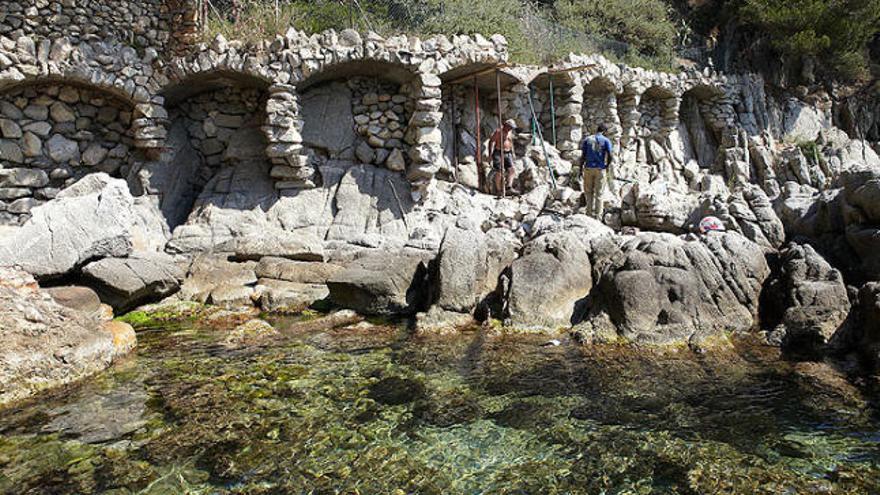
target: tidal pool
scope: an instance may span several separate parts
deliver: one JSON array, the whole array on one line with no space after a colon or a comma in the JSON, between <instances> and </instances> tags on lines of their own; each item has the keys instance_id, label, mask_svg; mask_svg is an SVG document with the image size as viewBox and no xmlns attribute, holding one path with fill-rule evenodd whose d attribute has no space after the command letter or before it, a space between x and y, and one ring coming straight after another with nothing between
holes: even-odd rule
<instances>
[{"instance_id":1,"label":"tidal pool","mask_svg":"<svg viewBox=\"0 0 880 495\"><path fill-rule=\"evenodd\" d=\"M546 336L487 335L482 329L446 337L417 337L396 326L366 326L304 331L288 320L274 322L282 333L259 345L237 346L225 343L225 332L189 325L140 330L137 354L91 380L0 413L0 494L714 494L880 493L880 424L876 388L863 378L842 376L829 365L785 363L772 349L742 342L724 350L699 355L684 349L647 350L622 347L541 346Z\"/></svg>"}]
</instances>

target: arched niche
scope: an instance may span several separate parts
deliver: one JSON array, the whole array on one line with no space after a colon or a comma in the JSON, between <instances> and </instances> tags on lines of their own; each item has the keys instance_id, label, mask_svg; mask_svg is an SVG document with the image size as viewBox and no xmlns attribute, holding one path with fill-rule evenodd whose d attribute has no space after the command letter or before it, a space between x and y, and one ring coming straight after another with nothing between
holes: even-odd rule
<instances>
[{"instance_id":1,"label":"arched niche","mask_svg":"<svg viewBox=\"0 0 880 495\"><path fill-rule=\"evenodd\" d=\"M371 60L358 60L327 66L311 75L296 85L300 110L303 146L319 161L340 161L370 164L403 172L409 162L408 151L413 141L410 124L415 115L420 119L431 119L430 115L421 114L417 106L420 87L415 73L405 66L387 62Z\"/></svg>"},{"instance_id":2,"label":"arched niche","mask_svg":"<svg viewBox=\"0 0 880 495\"><path fill-rule=\"evenodd\" d=\"M710 168L716 161L724 127L723 115L721 107L717 100L723 96L723 92L718 88L706 85L700 85L686 91L682 96L679 112L679 132L684 145L685 155L685 160L695 160L701 168Z\"/></svg>"},{"instance_id":3,"label":"arched niche","mask_svg":"<svg viewBox=\"0 0 880 495\"><path fill-rule=\"evenodd\" d=\"M481 182L477 159L478 153L483 167L483 179L490 166L488 154L488 139L502 120L515 119L523 132L528 132L529 115L527 97L522 91L516 92L514 88L527 89L517 77L491 64L473 63L454 68L440 75L441 82L442 116L440 127L443 152L443 164L438 174L439 179L462 184L472 188L478 188ZM500 97L501 118L499 121L499 95ZM500 96L498 90L499 82L501 87Z\"/></svg>"},{"instance_id":4,"label":"arched niche","mask_svg":"<svg viewBox=\"0 0 880 495\"><path fill-rule=\"evenodd\" d=\"M535 110L545 141L555 146L562 154L564 158L571 159L570 155L577 152L582 136L582 98L583 90L579 85L574 72L554 72L550 71L537 76L529 86L532 91Z\"/></svg>"},{"instance_id":5,"label":"arched niche","mask_svg":"<svg viewBox=\"0 0 880 495\"><path fill-rule=\"evenodd\" d=\"M582 113L584 134L595 132L599 124L605 124L608 128L607 136L614 140L619 139L622 133L621 120L618 110L618 105L615 84L607 78L599 76L591 79L583 86L583 104Z\"/></svg>"},{"instance_id":6,"label":"arched niche","mask_svg":"<svg viewBox=\"0 0 880 495\"><path fill-rule=\"evenodd\" d=\"M176 80L162 91L169 117L169 125L166 151L160 160L144 165L150 172L139 174L138 181L146 192L161 191L161 208L171 228L185 221L193 207L201 201L209 201L211 195L223 196L229 207L249 209L269 201L274 189L269 173L271 165L266 153L268 142L262 129L267 121L266 106L269 82L248 74L217 70L212 72L195 74ZM238 185L227 179L233 176L241 178L247 174L249 191L242 190L237 193L231 189Z\"/></svg>"},{"instance_id":7,"label":"arched niche","mask_svg":"<svg viewBox=\"0 0 880 495\"><path fill-rule=\"evenodd\" d=\"M125 177L134 161L141 158L143 154L137 146L132 126L137 114L134 103L122 92L98 86L58 79L37 79L5 87L0 94L0 168L4 178L0 204L0 224L17 224L26 221L32 208L55 197L58 192L88 174L103 172L115 177Z\"/></svg>"},{"instance_id":8,"label":"arched niche","mask_svg":"<svg viewBox=\"0 0 880 495\"><path fill-rule=\"evenodd\" d=\"M641 96L638 107L639 118L636 131L638 136L642 138L659 140L670 134L677 127L677 113L678 103L673 91L660 86L650 86Z\"/></svg>"}]
</instances>

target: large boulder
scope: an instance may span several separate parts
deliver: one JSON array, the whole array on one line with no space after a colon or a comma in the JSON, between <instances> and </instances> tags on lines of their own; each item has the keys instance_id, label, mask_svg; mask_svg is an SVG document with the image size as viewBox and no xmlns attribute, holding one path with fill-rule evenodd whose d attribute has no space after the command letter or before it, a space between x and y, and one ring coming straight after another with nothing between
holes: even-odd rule
<instances>
[{"instance_id":1,"label":"large boulder","mask_svg":"<svg viewBox=\"0 0 880 495\"><path fill-rule=\"evenodd\" d=\"M342 265L331 263L299 261L267 255L260 260L255 270L256 275L260 278L273 279L297 283L314 284L325 284L335 274L345 269Z\"/></svg>"},{"instance_id":2,"label":"large boulder","mask_svg":"<svg viewBox=\"0 0 880 495\"><path fill-rule=\"evenodd\" d=\"M217 249L222 252L230 252L235 259L240 261L249 260L258 261L264 257L269 256L305 261L324 261L323 241L315 236L307 232L293 233L284 231L280 229L267 229L259 233L252 233L231 239L219 245Z\"/></svg>"},{"instance_id":3,"label":"large boulder","mask_svg":"<svg viewBox=\"0 0 880 495\"><path fill-rule=\"evenodd\" d=\"M131 351L135 344L134 332L127 325L102 322L95 316L60 305L47 293L39 289L33 278L26 273L17 270L0 268L0 327L2 334L0 341L0 406L28 397L42 390L66 384L105 369L118 357Z\"/></svg>"},{"instance_id":4,"label":"large boulder","mask_svg":"<svg viewBox=\"0 0 880 495\"><path fill-rule=\"evenodd\" d=\"M55 199L32 210L32 218L23 225L0 238L0 266L18 266L40 279L60 277L89 261L106 257L125 257L134 250L156 250L165 244L168 234L167 227L155 206L146 198L133 198L125 181L112 178L103 172L89 175L58 194Z\"/></svg>"},{"instance_id":5,"label":"large boulder","mask_svg":"<svg viewBox=\"0 0 880 495\"><path fill-rule=\"evenodd\" d=\"M171 256L163 253L136 253L128 258L106 258L86 265L81 272L95 285L103 301L112 306L117 313L121 313L143 304L155 302L176 292L185 274Z\"/></svg>"},{"instance_id":6,"label":"large boulder","mask_svg":"<svg viewBox=\"0 0 880 495\"><path fill-rule=\"evenodd\" d=\"M848 279L859 280L880 280L880 221L880 171L871 169L849 169L842 172L839 179L840 189L820 192L791 183L786 183L781 195L776 201L775 208L786 227L786 231L790 238L801 236L808 238L833 265L846 272Z\"/></svg>"},{"instance_id":7,"label":"large boulder","mask_svg":"<svg viewBox=\"0 0 880 495\"><path fill-rule=\"evenodd\" d=\"M761 247L736 233L712 232L705 236L678 236L662 233L644 233L619 239L619 244L606 241L600 249L594 247L594 263L602 267L602 273L593 294L588 319L574 330L582 337L617 335L629 341L653 343L694 342L711 335L725 332L749 330L757 326L760 293L770 270Z\"/></svg>"},{"instance_id":8,"label":"large boulder","mask_svg":"<svg viewBox=\"0 0 880 495\"><path fill-rule=\"evenodd\" d=\"M843 213L846 237L848 243L858 256L861 262L859 267L867 279L874 280L880 280L880 170L845 171L841 176L841 182L843 186Z\"/></svg>"},{"instance_id":9,"label":"large boulder","mask_svg":"<svg viewBox=\"0 0 880 495\"><path fill-rule=\"evenodd\" d=\"M259 295L259 301L261 309L268 312L293 313L301 312L311 306L316 302L323 300L329 296L329 290L325 284L311 284L272 279L260 279L254 291Z\"/></svg>"},{"instance_id":10,"label":"large boulder","mask_svg":"<svg viewBox=\"0 0 880 495\"><path fill-rule=\"evenodd\" d=\"M397 252L383 251L370 253L354 261L343 271L332 276L328 282L330 298L337 305L365 314L386 315L411 314L423 308L429 297L429 275L428 264L433 257L430 253L413 250L405 250Z\"/></svg>"},{"instance_id":11,"label":"large boulder","mask_svg":"<svg viewBox=\"0 0 880 495\"><path fill-rule=\"evenodd\" d=\"M574 232L563 231L544 235L525 245L523 255L511 264L511 280L507 304L509 316L507 323L514 328L525 329L554 330L571 326L582 312L593 285L592 270L588 248Z\"/></svg>"},{"instance_id":12,"label":"large boulder","mask_svg":"<svg viewBox=\"0 0 880 495\"><path fill-rule=\"evenodd\" d=\"M478 229L453 226L448 228L442 241L437 261L437 274L434 305L428 314L421 315L417 325L421 331L436 331L473 322L473 317L485 320L492 312L500 317L502 296L499 280L502 273L518 255L521 243L510 231L503 229L492 229L487 234Z\"/></svg>"},{"instance_id":13,"label":"large boulder","mask_svg":"<svg viewBox=\"0 0 880 495\"><path fill-rule=\"evenodd\" d=\"M638 227L645 230L674 233L678 234L687 232L688 226L694 223L699 205L699 198L692 194L684 193L670 189L667 184L658 182L654 184L640 183L635 184L624 199L623 208L623 220L624 224Z\"/></svg>"},{"instance_id":14,"label":"large boulder","mask_svg":"<svg viewBox=\"0 0 880 495\"><path fill-rule=\"evenodd\" d=\"M821 349L841 327L849 315L850 303L841 272L831 267L810 245L792 244L781 253L780 276L768 285L768 291L776 294L776 300L771 302L780 306L776 310L781 312L781 322L771 335L771 339L794 351L814 352Z\"/></svg>"}]
</instances>

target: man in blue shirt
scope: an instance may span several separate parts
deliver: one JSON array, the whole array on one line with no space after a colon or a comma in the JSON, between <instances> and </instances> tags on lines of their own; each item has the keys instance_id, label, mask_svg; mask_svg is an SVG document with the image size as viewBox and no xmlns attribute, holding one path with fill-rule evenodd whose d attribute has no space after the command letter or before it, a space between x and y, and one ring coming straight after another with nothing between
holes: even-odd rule
<instances>
[{"instance_id":1,"label":"man in blue shirt","mask_svg":"<svg viewBox=\"0 0 880 495\"><path fill-rule=\"evenodd\" d=\"M596 133L585 138L582 144L582 161L583 189L587 205L588 213L601 220L602 214L601 198L604 172L611 165L613 147L611 141L603 135L607 132L607 126L599 123Z\"/></svg>"}]
</instances>

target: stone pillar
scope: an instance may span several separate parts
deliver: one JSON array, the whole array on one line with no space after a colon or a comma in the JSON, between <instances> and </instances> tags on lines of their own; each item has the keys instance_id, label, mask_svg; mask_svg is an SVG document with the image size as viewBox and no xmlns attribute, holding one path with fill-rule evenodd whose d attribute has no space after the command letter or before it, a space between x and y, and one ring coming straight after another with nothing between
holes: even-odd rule
<instances>
[{"instance_id":1,"label":"stone pillar","mask_svg":"<svg viewBox=\"0 0 880 495\"><path fill-rule=\"evenodd\" d=\"M279 190L315 188L316 184L315 168L312 166L310 158L302 144L301 130L303 125L300 115L297 93L294 86L283 84L276 84L269 88L269 96L266 106L267 122L262 128L268 140L267 155L273 164L270 174L275 181L275 188Z\"/></svg>"},{"instance_id":2,"label":"stone pillar","mask_svg":"<svg viewBox=\"0 0 880 495\"><path fill-rule=\"evenodd\" d=\"M148 157L155 158L164 146L167 135L167 127L169 123L167 112L164 107L164 96L153 96L149 102L136 104L134 108L134 117L131 128L134 140L134 146L143 150L147 153Z\"/></svg>"},{"instance_id":3,"label":"stone pillar","mask_svg":"<svg viewBox=\"0 0 880 495\"><path fill-rule=\"evenodd\" d=\"M555 87L555 101L560 103L556 112L557 122L557 147L562 158L575 163L580 157L580 144L583 138L583 114L584 92L582 86L574 84Z\"/></svg>"},{"instance_id":4,"label":"stone pillar","mask_svg":"<svg viewBox=\"0 0 880 495\"><path fill-rule=\"evenodd\" d=\"M641 99L639 94L630 92L624 92L618 99L618 110L620 118L621 132L621 146L626 146L630 144L636 136L635 130L640 117L638 109Z\"/></svg>"},{"instance_id":5,"label":"stone pillar","mask_svg":"<svg viewBox=\"0 0 880 495\"><path fill-rule=\"evenodd\" d=\"M416 81L414 89L415 111L410 121L405 139L410 146L409 154L410 160L406 175L412 186L413 198L418 201L423 200L434 179L434 175L439 171L443 159L442 140L442 133L439 127L442 118L441 103L441 80L435 75L422 73Z\"/></svg>"}]
</instances>

